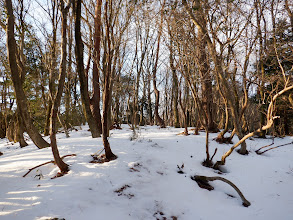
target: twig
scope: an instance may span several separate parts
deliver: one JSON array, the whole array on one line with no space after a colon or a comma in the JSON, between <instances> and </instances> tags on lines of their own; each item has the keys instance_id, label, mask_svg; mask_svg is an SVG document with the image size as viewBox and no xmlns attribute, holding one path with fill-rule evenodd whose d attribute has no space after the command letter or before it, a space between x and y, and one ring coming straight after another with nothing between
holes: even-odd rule
<instances>
[{"instance_id":1,"label":"twig","mask_svg":"<svg viewBox=\"0 0 293 220\"><path fill-rule=\"evenodd\" d=\"M29 171L22 176L25 177L33 170L37 168L45 165L51 163L55 164L55 161L52 160L41 164L29 169ZM68 155L65 155L61 157L62 161L65 157L73 156L76 156L76 154L72 154Z\"/></svg>"},{"instance_id":2,"label":"twig","mask_svg":"<svg viewBox=\"0 0 293 220\"><path fill-rule=\"evenodd\" d=\"M230 181L222 177L214 176L216 177L199 176L195 175L194 177L190 177L194 180L198 183L198 182L202 182L208 184L206 185L210 185L206 182L210 181L219 180L224 182L228 184L233 188L235 189L235 190L239 195L241 197L243 206L247 207L251 205L251 204L244 196L237 186ZM212 188L208 190L212 190L213 188L214 187L210 187Z\"/></svg>"},{"instance_id":3,"label":"twig","mask_svg":"<svg viewBox=\"0 0 293 220\"><path fill-rule=\"evenodd\" d=\"M98 157L104 150L104 148L103 148L99 150L95 153L90 156L94 157Z\"/></svg>"}]
</instances>

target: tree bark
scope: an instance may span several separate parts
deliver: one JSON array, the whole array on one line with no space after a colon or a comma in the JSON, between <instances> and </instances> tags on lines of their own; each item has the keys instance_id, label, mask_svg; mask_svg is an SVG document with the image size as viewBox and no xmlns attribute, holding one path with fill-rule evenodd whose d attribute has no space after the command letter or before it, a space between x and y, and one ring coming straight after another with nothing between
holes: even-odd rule
<instances>
[{"instance_id":1,"label":"tree bark","mask_svg":"<svg viewBox=\"0 0 293 220\"><path fill-rule=\"evenodd\" d=\"M172 73L172 82L173 88L172 86L173 102L173 106L174 122L174 126L175 128L179 128L180 126L179 120L178 103L178 78L176 73L176 69L174 65L173 45L173 42L170 28L168 28L169 35L170 39L170 44L169 51L170 53L169 58L170 66Z\"/></svg>"},{"instance_id":2,"label":"tree bark","mask_svg":"<svg viewBox=\"0 0 293 220\"><path fill-rule=\"evenodd\" d=\"M207 125L209 132L217 132L218 130L217 126L214 121L213 108L213 95L211 75L210 71L209 62L207 54L207 44L205 40L204 41L205 36L204 35L206 34L201 31L203 30L199 30L198 32L197 49L197 63L201 82L202 98L201 102L202 102L204 111L207 116ZM206 22L204 18L203 9L201 5L200 1L195 1L195 6L197 9L195 15L195 16L201 24L203 27L207 27Z\"/></svg>"},{"instance_id":3,"label":"tree bark","mask_svg":"<svg viewBox=\"0 0 293 220\"><path fill-rule=\"evenodd\" d=\"M67 38L66 34L67 28L67 16L70 5L70 2L65 8L64 3L64 2L65 1L61 0L60 4L61 10L62 28L61 33L62 31L61 46L61 57L59 71L58 87L56 93L57 94L53 94L54 96L52 101L52 105L50 121L50 133L51 147L55 162L58 167L63 174L67 172L69 170L69 166L65 163L64 163L59 154L59 150L58 150L56 137L57 127L57 119L60 105L63 91L64 83L65 85L66 69L66 60L67 54L66 50L67 42Z\"/></svg>"},{"instance_id":4,"label":"tree bark","mask_svg":"<svg viewBox=\"0 0 293 220\"><path fill-rule=\"evenodd\" d=\"M151 75L149 74L147 78L147 95L148 105L147 109L149 121L149 125L153 125L153 113L152 108L151 93L151 78L150 80Z\"/></svg>"},{"instance_id":5,"label":"tree bark","mask_svg":"<svg viewBox=\"0 0 293 220\"><path fill-rule=\"evenodd\" d=\"M160 93L158 89L157 90L156 77L157 69L159 57L160 45L160 41L162 33L163 17L163 9L164 11L163 7L161 10L161 20L158 32L157 47L155 58L155 61L152 73L153 73L153 84L155 95L155 119L156 123L160 125L162 127L160 128L165 128L165 123L163 119L159 116L159 111L158 113L159 107ZM164 1L162 8L163 6L164 7L165 2Z\"/></svg>"},{"instance_id":6,"label":"tree bark","mask_svg":"<svg viewBox=\"0 0 293 220\"><path fill-rule=\"evenodd\" d=\"M93 94L91 100L91 110L94 118L97 124L98 130L101 135L102 132L101 116L100 109L100 81L99 83L100 73L99 64L100 60L100 56L101 28L102 25L101 20L101 14L102 0L97 0L95 10L95 24L94 45L94 53L93 74Z\"/></svg>"},{"instance_id":7,"label":"tree bark","mask_svg":"<svg viewBox=\"0 0 293 220\"><path fill-rule=\"evenodd\" d=\"M48 106L47 104L46 119L45 123L44 134L45 136L49 135L50 131L50 125L51 111L53 102L52 98L55 94L56 90L56 87L55 83L57 76L57 63L56 61L57 57L56 53L57 39L58 11L58 8L57 1L52 1L52 13L51 17L52 29L52 38L51 45L50 58L51 58L49 70L50 75L49 76L49 94L47 98Z\"/></svg>"},{"instance_id":8,"label":"tree bark","mask_svg":"<svg viewBox=\"0 0 293 220\"><path fill-rule=\"evenodd\" d=\"M260 102L259 100L260 106L259 110L260 118L260 127L261 127L265 125L265 118L266 116L264 112L265 110L265 97L264 90L265 84L264 80L265 76L264 62L263 61L264 51L263 38L261 28L261 14L262 12L260 8L259 1L255 1L254 5L255 5L257 21L257 34L259 41L259 63L257 69L257 71L260 75L260 82L258 88L260 95ZM264 138L266 137L266 135L265 131L261 131L259 134L259 137Z\"/></svg>"},{"instance_id":9,"label":"tree bark","mask_svg":"<svg viewBox=\"0 0 293 220\"><path fill-rule=\"evenodd\" d=\"M106 47L107 53L106 62L105 64L106 68L104 72L104 80L103 101L103 109L102 130L102 138L104 146L105 151L105 155L108 160L113 160L117 158L117 157L111 150L110 144L108 140L109 127L108 122L108 116L110 108L111 87L112 73L111 69L112 57L111 47L110 30L110 25L109 23L107 9L108 11L108 0L106 0L105 8L106 30L106 43L107 49Z\"/></svg>"},{"instance_id":10,"label":"tree bark","mask_svg":"<svg viewBox=\"0 0 293 220\"><path fill-rule=\"evenodd\" d=\"M83 59L83 44L81 36L81 0L77 0L76 4L75 15L75 34L76 48L75 53L76 51L77 67L77 71L79 76L80 84L80 89L82 104L85 115L87 121L93 138L101 137L100 136L100 135L96 121L93 116L90 107L90 101L88 89L88 80L85 74L84 64Z\"/></svg>"},{"instance_id":11,"label":"tree bark","mask_svg":"<svg viewBox=\"0 0 293 220\"><path fill-rule=\"evenodd\" d=\"M28 146L28 145L25 140L23 135L25 131L24 124L22 118L20 114L20 112L17 108L16 114L17 112L17 127L16 134L17 138L16 136L16 141L19 142L21 148L22 147Z\"/></svg>"},{"instance_id":12,"label":"tree bark","mask_svg":"<svg viewBox=\"0 0 293 220\"><path fill-rule=\"evenodd\" d=\"M66 128L70 128L71 126L73 116L72 105L71 97L72 85L72 78L73 80L72 73L72 42L73 44L72 39L72 22L73 18L71 15L69 18L68 38L68 62L67 77L67 81L65 84L65 93L64 97L65 101L65 120L64 118Z\"/></svg>"}]
</instances>

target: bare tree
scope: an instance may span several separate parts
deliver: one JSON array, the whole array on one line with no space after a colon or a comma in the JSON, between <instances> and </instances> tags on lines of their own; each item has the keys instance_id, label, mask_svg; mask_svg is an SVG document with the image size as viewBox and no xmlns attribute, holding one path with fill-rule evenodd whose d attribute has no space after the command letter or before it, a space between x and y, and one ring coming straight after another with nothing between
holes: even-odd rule
<instances>
[{"instance_id":1,"label":"bare tree","mask_svg":"<svg viewBox=\"0 0 293 220\"><path fill-rule=\"evenodd\" d=\"M74 11L75 9L75 35L76 51L75 49L77 64L77 71L79 76L80 86L80 90L83 108L85 115L87 121L91 131L92 137L95 138L100 136L100 132L97 125L96 121L93 116L92 113L90 106L90 98L88 88L88 78L87 78L84 66L83 57L84 59L84 49L81 32L81 2L77 0L76 5Z\"/></svg>"},{"instance_id":2,"label":"bare tree","mask_svg":"<svg viewBox=\"0 0 293 220\"><path fill-rule=\"evenodd\" d=\"M69 169L67 164L63 162L59 154L56 138L57 128L57 118L61 101L66 74L66 69L67 61L66 63L67 53L67 49L66 51L67 43L67 17L69 9L71 5L70 1L65 7L65 2L62 0L60 1L61 19L62 24L61 31L62 34L61 39L61 57L59 71L59 75L57 91L56 92L52 98L52 105L50 121L50 133L51 147L55 162L59 168L62 174L65 174Z\"/></svg>"},{"instance_id":3,"label":"bare tree","mask_svg":"<svg viewBox=\"0 0 293 220\"><path fill-rule=\"evenodd\" d=\"M94 41L94 54L93 59L94 57L93 72L93 94L91 100L90 99L92 113L97 124L99 132L101 133L102 131L101 117L100 110L100 81L99 83L100 75L100 66L101 42L101 31L102 21L101 12L102 4L102 0L97 0L96 2L95 13L95 17L94 22L95 26Z\"/></svg>"},{"instance_id":4,"label":"bare tree","mask_svg":"<svg viewBox=\"0 0 293 220\"><path fill-rule=\"evenodd\" d=\"M159 25L158 29L157 46L155 54L155 58L152 71L153 83L154 90L155 94L155 113L154 111L155 117L155 121L163 128L165 127L165 123L163 119L160 117L159 112L159 108L160 92L157 87L157 81L156 81L159 58L159 54L161 41L162 32L163 24L163 18L164 20L163 14L165 5L165 1L164 1L161 7L161 16Z\"/></svg>"}]
</instances>

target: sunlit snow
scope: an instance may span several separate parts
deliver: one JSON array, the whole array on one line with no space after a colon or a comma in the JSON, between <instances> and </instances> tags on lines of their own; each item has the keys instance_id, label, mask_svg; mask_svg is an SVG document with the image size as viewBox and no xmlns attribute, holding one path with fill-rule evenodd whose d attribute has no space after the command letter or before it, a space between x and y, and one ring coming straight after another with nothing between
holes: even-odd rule
<instances>
[{"instance_id":1,"label":"sunlit snow","mask_svg":"<svg viewBox=\"0 0 293 220\"><path fill-rule=\"evenodd\" d=\"M257 155L254 150L271 143L271 139L261 139L255 138L247 141L249 155L243 156L234 151L226 161L226 167L227 173L220 174L216 171L202 166L201 162L205 159L205 132L196 135L182 136L178 135L183 129L168 128L164 129L154 126L140 127L137 139L131 141L132 132L126 124L122 130L112 130L109 140L113 152L118 156L117 160L102 164L89 163L92 159L90 155L103 148L101 138L92 139L87 127L83 127L78 131L70 131L70 138L66 138L63 133L57 135L58 145L61 156L74 153L78 156L68 157L63 160L71 166L68 174L60 178L50 179L58 172L58 168L53 164L48 164L35 169L24 178L22 176L31 168L45 162L53 160L51 149L37 149L31 141L28 146L22 149L4 139L0 140L0 151L4 153L0 158L0 176L1 180L0 195L0 219L39 220L57 218L71 220L94 219L125 220L172 219L195 220L199 219L208 220L215 219L219 220L240 219L293 220L293 144L285 146L267 152L262 155ZM198 187L197 183L189 177L194 175L221 176L228 179L237 185L247 199L251 202L251 206L247 208L242 206L241 200L236 192L228 185L219 181L210 182L215 189L211 192ZM210 134L210 155L218 148L214 161L219 159L232 145L220 145L213 140L217 134ZM275 146L293 141L293 137L275 138ZM183 173L179 175L177 165L181 167L184 163Z\"/></svg>"}]
</instances>

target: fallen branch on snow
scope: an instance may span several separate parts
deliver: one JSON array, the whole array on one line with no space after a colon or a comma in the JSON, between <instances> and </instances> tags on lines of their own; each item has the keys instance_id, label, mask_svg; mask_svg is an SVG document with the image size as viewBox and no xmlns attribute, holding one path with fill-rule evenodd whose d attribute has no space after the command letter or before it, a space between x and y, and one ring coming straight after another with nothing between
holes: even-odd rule
<instances>
[{"instance_id":1,"label":"fallen branch on snow","mask_svg":"<svg viewBox=\"0 0 293 220\"><path fill-rule=\"evenodd\" d=\"M191 179L197 182L199 186L199 187L204 188L210 191L214 189L214 187L209 184L208 181L210 181L219 180L224 182L228 184L233 188L234 188L237 193L238 193L242 200L242 205L246 207L250 206L251 204L244 196L237 186L230 181L222 177L217 177L219 176L212 177L202 176L194 175L196 176L191 176Z\"/></svg>"},{"instance_id":2,"label":"fallen branch on snow","mask_svg":"<svg viewBox=\"0 0 293 220\"><path fill-rule=\"evenodd\" d=\"M48 164L52 163L55 164L55 162L56 161L52 160L41 164L29 169L29 171L22 176L25 177L33 170L37 168L45 165ZM76 154L72 154L68 155L65 155L61 157L62 161L65 157L73 156L76 156Z\"/></svg>"}]
</instances>

